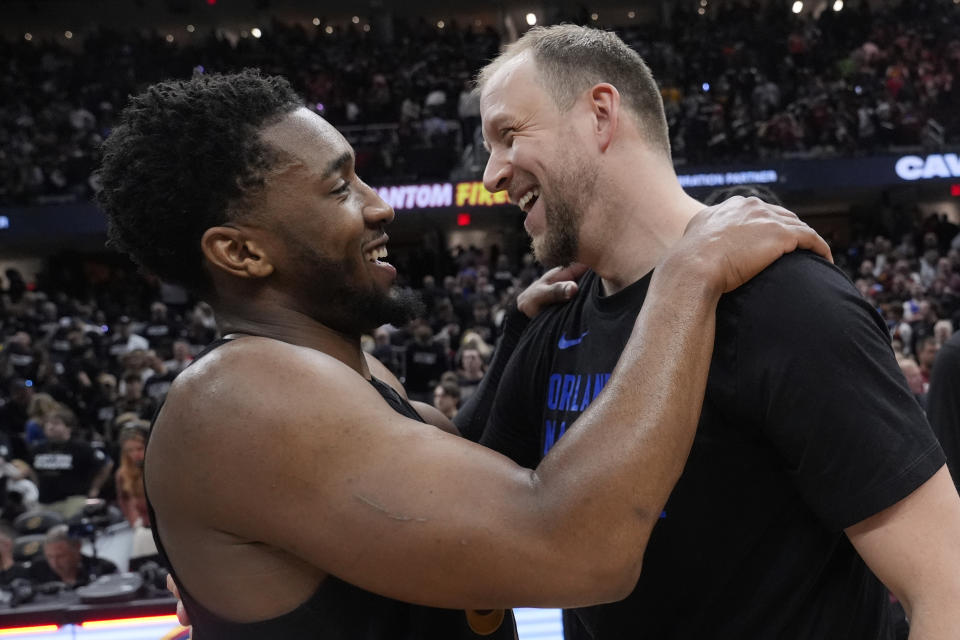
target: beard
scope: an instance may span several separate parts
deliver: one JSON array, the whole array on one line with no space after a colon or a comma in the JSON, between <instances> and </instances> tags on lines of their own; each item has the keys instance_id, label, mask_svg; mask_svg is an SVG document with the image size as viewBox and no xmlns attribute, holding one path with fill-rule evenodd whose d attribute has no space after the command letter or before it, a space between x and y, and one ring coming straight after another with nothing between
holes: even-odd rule
<instances>
[{"instance_id":1,"label":"beard","mask_svg":"<svg viewBox=\"0 0 960 640\"><path fill-rule=\"evenodd\" d=\"M291 242L303 274L309 274L310 282L303 293L306 299L302 301L314 319L343 334L357 337L384 324L402 325L425 312L425 307L418 292L393 286L387 292L372 286L364 288L357 284L356 271L344 262L329 259L300 242Z\"/></svg>"},{"instance_id":2,"label":"beard","mask_svg":"<svg viewBox=\"0 0 960 640\"><path fill-rule=\"evenodd\" d=\"M598 169L576 159L575 151L567 156L574 159L562 164L550 181L555 186L548 190L541 184L541 198L544 198L546 230L539 238L533 238L532 247L536 258L544 267L566 266L577 260L579 249L579 238L584 212L595 191L598 175Z\"/></svg>"}]
</instances>

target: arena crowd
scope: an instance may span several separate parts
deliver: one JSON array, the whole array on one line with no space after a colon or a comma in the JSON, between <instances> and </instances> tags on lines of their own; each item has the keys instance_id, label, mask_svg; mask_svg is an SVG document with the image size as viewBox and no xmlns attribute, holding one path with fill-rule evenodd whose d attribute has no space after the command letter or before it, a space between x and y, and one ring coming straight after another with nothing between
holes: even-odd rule
<instances>
[{"instance_id":1,"label":"arena crowd","mask_svg":"<svg viewBox=\"0 0 960 640\"><path fill-rule=\"evenodd\" d=\"M223 31L160 33L98 31L55 40L40 38L0 41L0 90L7 98L0 107L0 205L88 200L97 183L92 174L99 151L128 95L157 80L254 67L289 78L308 105L343 130L358 152L357 171L373 184L448 178L452 172L474 178L486 159L477 134L479 104L469 85L479 67L497 52L502 38L490 25L431 24L398 19L386 24L364 20L347 26L275 23L263 26L261 38ZM624 15L554 15L554 19L613 28L648 61L662 87L676 162L701 163L789 156L814 157L875 153L898 148L939 148L960 139L957 74L960 70L960 17L952 1L920 0L872 11L865 2L796 17L782 3L730 3L704 10L704 15L679 7L668 28L658 25L640 26Z\"/></svg>"}]
</instances>

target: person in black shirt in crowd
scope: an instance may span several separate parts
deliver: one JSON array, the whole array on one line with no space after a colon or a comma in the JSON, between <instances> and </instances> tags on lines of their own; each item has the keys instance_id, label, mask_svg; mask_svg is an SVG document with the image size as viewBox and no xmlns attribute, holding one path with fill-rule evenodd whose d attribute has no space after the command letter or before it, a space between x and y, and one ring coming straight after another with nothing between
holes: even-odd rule
<instances>
[{"instance_id":1,"label":"person in black shirt in crowd","mask_svg":"<svg viewBox=\"0 0 960 640\"><path fill-rule=\"evenodd\" d=\"M692 221L675 250L662 258L648 296L657 304L638 318L627 355L609 381L609 393L578 421L582 437L565 440L533 471L454 434L456 427L428 405L407 402L404 390L382 364L362 352L360 336L385 322L400 325L412 308L402 291L392 289L396 270L384 261L391 210L354 172L354 151L334 128L302 104L284 80L250 71L230 76L206 75L150 87L134 99L105 145L100 199L108 216L111 242L160 277L186 286L211 302L224 337L176 379L151 431L144 476L158 548L168 560L199 638L474 638L479 631L504 639L515 636L500 607L589 604L623 596L637 577L645 543L689 447L707 373L716 300L784 253L799 247L830 254L821 238L787 212L737 201L705 210ZM574 284L539 283L556 301L573 292ZM635 362L648 358L660 363L656 377ZM494 610L488 615L453 610L467 607Z\"/></svg>"},{"instance_id":2,"label":"person in black shirt in crowd","mask_svg":"<svg viewBox=\"0 0 960 640\"><path fill-rule=\"evenodd\" d=\"M100 450L93 448L89 443L73 439L72 434L78 425L75 415L66 407L60 407L45 416L44 426L46 441L40 444L33 450L30 463L36 474L39 493L39 503L44 507L58 512L65 518L70 518L81 511L87 498L98 498L101 489L109 478L114 463Z\"/></svg>"},{"instance_id":3,"label":"person in black shirt in crowd","mask_svg":"<svg viewBox=\"0 0 960 640\"><path fill-rule=\"evenodd\" d=\"M483 356L475 343L468 341L458 352L458 359L457 381L464 399L468 399L475 393L483 378L486 370Z\"/></svg>"},{"instance_id":4,"label":"person in black shirt in crowd","mask_svg":"<svg viewBox=\"0 0 960 640\"><path fill-rule=\"evenodd\" d=\"M46 534L43 545L44 558L30 563L25 569L26 576L37 585L52 582L61 582L71 589L87 585L100 576L116 573L118 569L111 561L103 558L94 558L81 553L81 539L70 536L68 524L53 526Z\"/></svg>"},{"instance_id":5,"label":"person in black shirt in crowd","mask_svg":"<svg viewBox=\"0 0 960 640\"><path fill-rule=\"evenodd\" d=\"M141 418L151 420L157 408L157 401L144 394L145 383L142 374L128 369L123 378L124 386L123 393L114 404L115 416L124 413L135 413Z\"/></svg>"},{"instance_id":6,"label":"person in black shirt in crowd","mask_svg":"<svg viewBox=\"0 0 960 640\"><path fill-rule=\"evenodd\" d=\"M26 424L29 419L29 407L34 394L32 382L28 385L27 380L19 377L14 377L7 383L7 395L3 403L0 407L0 428L12 441L23 440Z\"/></svg>"},{"instance_id":7,"label":"person in black shirt in crowd","mask_svg":"<svg viewBox=\"0 0 960 640\"><path fill-rule=\"evenodd\" d=\"M425 324L421 324L413 330L413 339L406 345L406 374L404 382L408 394L415 399L422 402L429 402L433 384L437 384L442 373L449 368L448 358L443 346L434 341L431 328Z\"/></svg>"},{"instance_id":8,"label":"person in black shirt in crowd","mask_svg":"<svg viewBox=\"0 0 960 640\"><path fill-rule=\"evenodd\" d=\"M926 401L927 414L931 424L944 450L954 482L960 492L960 331L957 331L942 345L936 359L933 369Z\"/></svg>"},{"instance_id":9,"label":"person in black shirt in crowd","mask_svg":"<svg viewBox=\"0 0 960 640\"><path fill-rule=\"evenodd\" d=\"M885 324L838 269L818 257L799 252L783 257L743 287L723 297L717 311L717 336L700 425L686 468L654 527L636 588L624 602L579 610L567 617L569 638L860 638L873 640L891 633L887 586L903 603L917 638L953 638L960 624L960 501L944 463L943 453L897 368ZM593 411L630 336L637 314L651 310L649 289L658 258L672 248L702 205L685 194L675 175L660 92L644 62L614 34L568 25L531 30L480 73L483 132L491 154L483 179L489 192L505 191L522 207L537 256L546 266L580 261L592 269L580 281L580 292L573 302L546 310L532 322L503 373L490 421L480 441L528 467L581 433L575 421ZM665 361L645 360L652 376L660 375Z\"/></svg>"},{"instance_id":10,"label":"person in black shirt in crowd","mask_svg":"<svg viewBox=\"0 0 960 640\"><path fill-rule=\"evenodd\" d=\"M175 340L181 337L182 327L168 317L168 310L166 305L159 301L152 304L150 310L150 318L142 330L143 335L149 342L151 347L162 360L173 358L172 346Z\"/></svg>"}]
</instances>

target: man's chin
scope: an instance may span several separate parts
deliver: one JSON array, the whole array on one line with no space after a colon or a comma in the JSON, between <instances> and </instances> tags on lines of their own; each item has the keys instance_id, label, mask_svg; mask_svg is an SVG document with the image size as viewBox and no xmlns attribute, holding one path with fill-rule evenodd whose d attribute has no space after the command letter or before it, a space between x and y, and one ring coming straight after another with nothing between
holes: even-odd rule
<instances>
[{"instance_id":1,"label":"man's chin","mask_svg":"<svg viewBox=\"0 0 960 640\"><path fill-rule=\"evenodd\" d=\"M532 250L536 261L546 269L550 269L558 266L565 267L575 261L575 256L569 256L567 252L559 251L555 243L549 243L545 234L532 239Z\"/></svg>"}]
</instances>

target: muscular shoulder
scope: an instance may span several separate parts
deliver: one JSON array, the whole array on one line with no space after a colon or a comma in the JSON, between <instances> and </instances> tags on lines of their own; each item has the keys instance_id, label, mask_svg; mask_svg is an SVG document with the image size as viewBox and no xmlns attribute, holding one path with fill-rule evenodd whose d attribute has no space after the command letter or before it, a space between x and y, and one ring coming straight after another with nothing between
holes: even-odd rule
<instances>
[{"instance_id":1,"label":"muscular shoulder","mask_svg":"<svg viewBox=\"0 0 960 640\"><path fill-rule=\"evenodd\" d=\"M266 338L250 337L232 341L216 349L186 369L174 382L167 397L166 405L187 406L194 411L205 412L207 408L218 409L225 403L235 406L236 401L247 403L258 398L275 403L276 397L268 398L269 391L287 389L299 385L305 378L314 381L347 373L357 374L344 364L322 352Z\"/></svg>"},{"instance_id":2,"label":"muscular shoulder","mask_svg":"<svg viewBox=\"0 0 960 640\"><path fill-rule=\"evenodd\" d=\"M154 427L148 454L153 459L174 458L185 467L194 462L207 463L210 455L248 453L256 449L265 454L306 425L316 428L338 419L348 398L362 396L369 386L360 375L343 363L318 351L264 338L242 338L217 348L183 372L173 384Z\"/></svg>"}]
</instances>

